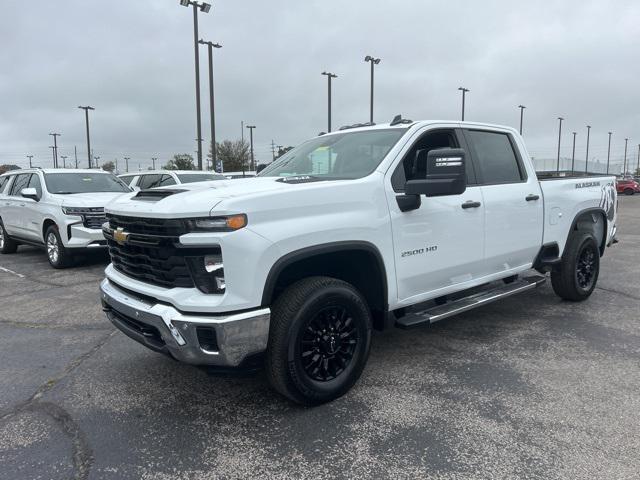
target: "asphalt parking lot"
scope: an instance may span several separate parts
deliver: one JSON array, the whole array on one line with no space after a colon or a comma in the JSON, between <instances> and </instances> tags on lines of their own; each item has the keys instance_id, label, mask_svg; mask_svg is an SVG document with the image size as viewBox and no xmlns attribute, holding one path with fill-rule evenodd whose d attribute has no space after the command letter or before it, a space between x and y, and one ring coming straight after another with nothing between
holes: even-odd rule
<instances>
[{"instance_id":1,"label":"asphalt parking lot","mask_svg":"<svg viewBox=\"0 0 640 480\"><path fill-rule=\"evenodd\" d=\"M100 308L97 290L107 258L93 253L82 266L60 272L49 268L44 253L22 246L17 254L0 257L0 479L136 478L149 479L236 478L638 478L640 465L640 196L620 198L619 243L606 251L596 292L581 305L559 301L549 286L473 311L424 329L408 331L394 330L375 335L368 367L356 387L342 399L314 409L299 408L271 392L262 374L239 378L212 377L198 369L172 361L133 342L108 324Z\"/></svg>"}]
</instances>

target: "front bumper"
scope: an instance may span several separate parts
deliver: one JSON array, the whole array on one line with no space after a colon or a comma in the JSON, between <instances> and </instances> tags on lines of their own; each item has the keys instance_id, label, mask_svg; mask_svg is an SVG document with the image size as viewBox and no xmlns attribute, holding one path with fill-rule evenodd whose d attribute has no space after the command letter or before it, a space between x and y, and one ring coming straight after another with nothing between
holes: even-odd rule
<instances>
[{"instance_id":1,"label":"front bumper","mask_svg":"<svg viewBox=\"0 0 640 480\"><path fill-rule=\"evenodd\" d=\"M100 286L103 309L111 322L126 335L153 350L169 354L178 360L190 364L223 367L238 367L251 357L266 350L270 318L270 309L266 308L238 313L230 313L218 315L194 314L185 314L164 303L155 303L152 299L139 297L132 293L123 290L105 278Z\"/></svg>"},{"instance_id":2,"label":"front bumper","mask_svg":"<svg viewBox=\"0 0 640 480\"><path fill-rule=\"evenodd\" d=\"M106 247L106 240L101 229L93 229L84 227L82 223L77 224L72 224L68 226L68 234L69 236L66 247L69 248L83 248L102 247Z\"/></svg>"}]
</instances>

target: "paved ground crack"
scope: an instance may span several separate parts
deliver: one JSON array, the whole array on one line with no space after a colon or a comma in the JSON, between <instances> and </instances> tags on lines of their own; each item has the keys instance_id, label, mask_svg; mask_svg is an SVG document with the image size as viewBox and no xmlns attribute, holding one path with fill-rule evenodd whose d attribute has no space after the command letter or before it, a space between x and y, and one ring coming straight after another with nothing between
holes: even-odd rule
<instances>
[{"instance_id":1,"label":"paved ground crack","mask_svg":"<svg viewBox=\"0 0 640 480\"><path fill-rule=\"evenodd\" d=\"M630 293L623 292L613 289L597 286L596 289L597 289L612 293L627 297L636 300L640 300L640 297L629 294Z\"/></svg>"},{"instance_id":2,"label":"paved ground crack","mask_svg":"<svg viewBox=\"0 0 640 480\"><path fill-rule=\"evenodd\" d=\"M7 412L0 415L0 421L4 421L25 412L42 412L51 417L71 440L73 445L73 463L75 470L74 480L87 480L93 460L93 453L85 434L67 411L62 407L51 402L41 401L42 396L70 374L106 344L116 332L116 329L106 335L88 351L72 360L58 377L51 379L39 387L29 399L15 406Z\"/></svg>"}]
</instances>

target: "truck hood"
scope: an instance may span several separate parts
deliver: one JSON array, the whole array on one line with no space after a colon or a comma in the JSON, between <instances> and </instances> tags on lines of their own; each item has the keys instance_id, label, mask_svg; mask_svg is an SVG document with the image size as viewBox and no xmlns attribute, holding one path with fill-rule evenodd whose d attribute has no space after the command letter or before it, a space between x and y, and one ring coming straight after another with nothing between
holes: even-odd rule
<instances>
[{"instance_id":1,"label":"truck hood","mask_svg":"<svg viewBox=\"0 0 640 480\"><path fill-rule=\"evenodd\" d=\"M56 198L60 199L62 206L69 207L103 207L116 198L122 195L127 195L127 193L117 192L92 192L88 193L69 194L61 195L55 195Z\"/></svg>"},{"instance_id":2,"label":"truck hood","mask_svg":"<svg viewBox=\"0 0 640 480\"><path fill-rule=\"evenodd\" d=\"M169 218L203 216L209 216L212 209L223 200L239 197L246 198L256 197L276 191L290 191L305 188L312 184L326 184L330 181L316 181L312 183L297 183L293 181L284 181L279 177L256 177L244 179L237 179L224 181L218 180L214 181L175 185L153 189L154 193L161 191L168 193L165 198L150 198L138 197L140 192L134 192L123 195L108 204L106 209L108 213L132 216L147 216L161 218Z\"/></svg>"}]
</instances>

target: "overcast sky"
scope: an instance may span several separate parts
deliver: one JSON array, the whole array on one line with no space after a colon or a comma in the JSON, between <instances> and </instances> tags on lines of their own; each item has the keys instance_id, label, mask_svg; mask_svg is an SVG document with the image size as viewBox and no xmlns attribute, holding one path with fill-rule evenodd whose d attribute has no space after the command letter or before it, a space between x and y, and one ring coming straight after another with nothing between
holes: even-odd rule
<instances>
[{"instance_id":1,"label":"overcast sky","mask_svg":"<svg viewBox=\"0 0 640 480\"><path fill-rule=\"evenodd\" d=\"M526 104L524 136L533 157L556 157L558 115L565 117L562 155L571 156L571 131L578 131L577 156L584 159L586 124L592 125L590 155L606 162L607 131L613 131L612 158L623 156L625 136L629 138L629 157L637 158L640 139L640 1L574 1L552 2L477 1L269 0L218 0L208 14L200 14L200 37L223 44L215 53L217 140L240 138L240 122L255 124L256 159L270 160L270 144L294 145L326 129L326 78L320 75L324 69L340 75L333 83L333 127L368 120L369 68L362 60L367 53L383 59L376 69L375 122L389 122L396 113L412 119L458 119L460 115L460 85L469 88L466 117L471 120L519 126L518 104ZM51 166L50 132L61 132L59 154L72 158L75 144L80 158L86 162L84 115L77 105L94 105L90 120L92 147L102 162L129 155L131 167L147 167L153 155L164 161L175 153L195 151L194 55L192 13L174 0L28 0L2 0L0 27L0 163L27 164L25 154L33 154L35 165ZM201 51L203 136L209 143L207 55L205 47Z\"/></svg>"}]
</instances>

